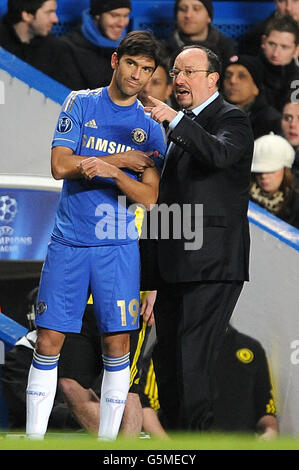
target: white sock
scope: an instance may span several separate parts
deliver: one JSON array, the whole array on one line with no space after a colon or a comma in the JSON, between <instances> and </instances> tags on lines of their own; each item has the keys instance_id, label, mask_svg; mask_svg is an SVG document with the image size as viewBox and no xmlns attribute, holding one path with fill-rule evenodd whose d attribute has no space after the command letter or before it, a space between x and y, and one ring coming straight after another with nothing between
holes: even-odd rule
<instances>
[{"instance_id":1,"label":"white sock","mask_svg":"<svg viewBox=\"0 0 299 470\"><path fill-rule=\"evenodd\" d=\"M27 409L26 432L27 438L36 439L43 439L47 429L49 417L52 410L53 405L56 392L57 382L57 368L59 356L43 356L34 351L33 358L28 377L28 381L26 393L27 395L26 399Z\"/></svg>"},{"instance_id":2,"label":"white sock","mask_svg":"<svg viewBox=\"0 0 299 470\"><path fill-rule=\"evenodd\" d=\"M100 422L98 436L100 440L115 440L118 434L124 410L130 382L130 370L129 353L121 357L116 358L105 356L103 354L104 371L101 389L100 414Z\"/></svg>"}]
</instances>

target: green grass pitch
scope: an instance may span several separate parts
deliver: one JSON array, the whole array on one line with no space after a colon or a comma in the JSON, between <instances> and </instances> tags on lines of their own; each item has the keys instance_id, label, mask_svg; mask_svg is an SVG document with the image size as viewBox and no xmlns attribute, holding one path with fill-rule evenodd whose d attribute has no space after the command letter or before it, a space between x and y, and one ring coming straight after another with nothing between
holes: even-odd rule
<instances>
[{"instance_id":1,"label":"green grass pitch","mask_svg":"<svg viewBox=\"0 0 299 470\"><path fill-rule=\"evenodd\" d=\"M253 436L225 434L204 434L190 433L170 434L170 441L160 440L152 437L149 439L128 439L120 436L115 442L98 442L96 438L86 433L76 432L78 433L48 433L43 441L32 441L25 439L24 433L12 433L0 432L0 450L72 450L125 451L129 450L142 451L167 451L184 450L188 451L193 450L233 450L237 451L241 450L262 451L268 450L272 451L285 450L299 450L299 438L285 437L280 437L274 441L270 442L263 441Z\"/></svg>"}]
</instances>

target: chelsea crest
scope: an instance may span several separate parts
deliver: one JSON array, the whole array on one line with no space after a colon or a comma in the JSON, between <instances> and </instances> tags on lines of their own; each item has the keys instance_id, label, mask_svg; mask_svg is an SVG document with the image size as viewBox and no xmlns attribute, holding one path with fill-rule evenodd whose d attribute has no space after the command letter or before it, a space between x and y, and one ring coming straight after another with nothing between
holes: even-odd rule
<instances>
[{"instance_id":1,"label":"chelsea crest","mask_svg":"<svg viewBox=\"0 0 299 470\"><path fill-rule=\"evenodd\" d=\"M144 144L147 140L147 136L146 132L143 129L139 128L135 128L131 133L132 140L133 140L135 144Z\"/></svg>"}]
</instances>

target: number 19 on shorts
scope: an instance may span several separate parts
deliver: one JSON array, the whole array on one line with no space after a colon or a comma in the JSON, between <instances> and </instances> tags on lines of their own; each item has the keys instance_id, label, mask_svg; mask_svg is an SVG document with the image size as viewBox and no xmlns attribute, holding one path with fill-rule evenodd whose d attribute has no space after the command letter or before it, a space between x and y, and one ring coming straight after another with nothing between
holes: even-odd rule
<instances>
[{"instance_id":1,"label":"number 19 on shorts","mask_svg":"<svg viewBox=\"0 0 299 470\"><path fill-rule=\"evenodd\" d=\"M140 305L138 300L134 298L129 303L124 300L119 300L117 301L117 305L120 309L121 320L122 326L127 326L127 310L132 319L132 320L131 324L134 325L135 324L138 317Z\"/></svg>"}]
</instances>

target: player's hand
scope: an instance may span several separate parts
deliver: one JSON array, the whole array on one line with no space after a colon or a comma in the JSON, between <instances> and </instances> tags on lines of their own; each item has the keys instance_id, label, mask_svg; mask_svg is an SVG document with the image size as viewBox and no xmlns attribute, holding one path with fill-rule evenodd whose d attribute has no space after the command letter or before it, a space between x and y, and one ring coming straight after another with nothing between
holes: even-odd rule
<instances>
[{"instance_id":1,"label":"player's hand","mask_svg":"<svg viewBox=\"0 0 299 470\"><path fill-rule=\"evenodd\" d=\"M146 296L144 300L143 301L141 308L140 313L143 317L144 322L146 322L148 326L152 326L155 324L154 311L153 309L154 305L156 299L157 291L150 291Z\"/></svg>"},{"instance_id":2,"label":"player's hand","mask_svg":"<svg viewBox=\"0 0 299 470\"><path fill-rule=\"evenodd\" d=\"M130 150L119 155L122 160L122 166L138 173L143 173L146 168L153 167L155 165L153 161L149 156L153 154L153 152L144 152L137 150Z\"/></svg>"},{"instance_id":3,"label":"player's hand","mask_svg":"<svg viewBox=\"0 0 299 470\"><path fill-rule=\"evenodd\" d=\"M100 158L94 157L90 157L81 161L78 165L78 167L82 175L87 179L91 179L96 176L111 178L116 177L117 168L116 167L105 162Z\"/></svg>"},{"instance_id":4,"label":"player's hand","mask_svg":"<svg viewBox=\"0 0 299 470\"><path fill-rule=\"evenodd\" d=\"M146 112L150 112L151 116L156 122L161 123L165 121L171 122L179 112L176 111L165 103L149 95L146 102L150 104L144 108Z\"/></svg>"}]
</instances>

